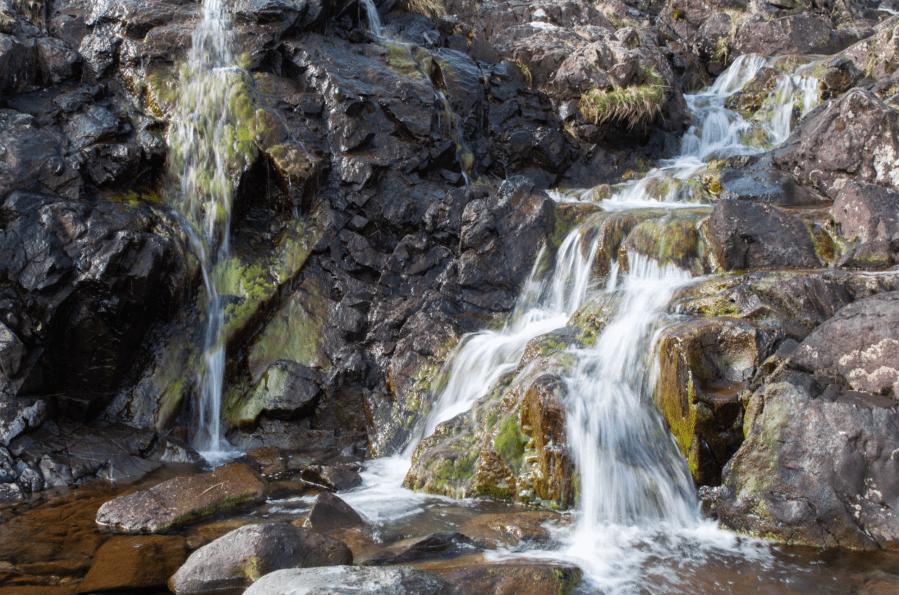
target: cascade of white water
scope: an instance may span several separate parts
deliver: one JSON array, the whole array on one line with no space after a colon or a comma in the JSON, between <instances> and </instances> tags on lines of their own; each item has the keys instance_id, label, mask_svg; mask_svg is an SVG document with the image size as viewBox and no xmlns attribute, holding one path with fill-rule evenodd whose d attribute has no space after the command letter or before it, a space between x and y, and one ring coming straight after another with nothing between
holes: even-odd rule
<instances>
[{"instance_id":1,"label":"cascade of white water","mask_svg":"<svg viewBox=\"0 0 899 595\"><path fill-rule=\"evenodd\" d=\"M650 572L650 565L671 558L673 550L692 560L737 551L745 558L759 555L760 549L746 540L742 542L700 520L690 472L651 397L654 386L652 359L654 334L662 327L665 310L675 289L690 281L689 273L636 254L628 254L629 272L620 275L615 262L605 290L596 299L611 298L617 308L592 349L570 350L577 363L564 380L568 446L577 464L580 488L576 528L561 538L562 548L545 552L529 550L528 556L544 556L574 562L584 568L592 584L604 593L643 592L634 581ZM707 91L685 97L695 123L684 135L680 156L664 162L641 179L621 185L613 196L598 203L604 211L631 208L694 206L683 185L705 171L709 160L759 152L786 138L792 125L793 106L799 103L804 115L818 103L817 82L800 70L779 80L766 108L748 122L725 106L726 100L754 79L771 60L755 56L742 56ZM483 331L464 337L444 368L445 385L425 425L423 436L430 435L438 424L468 410L504 372L515 369L529 340L567 325L572 314L592 296L590 275L598 248L595 230L587 225L572 231L559 248L550 276L537 274L545 255L541 253L506 326L500 331ZM417 443L414 439L402 457L376 464L374 478L397 485ZM378 490L365 486L352 497L375 515L387 508L397 510L395 501L376 504ZM769 139L761 147L744 144L746 131L762 128ZM554 192L553 197L563 203L579 200L572 192ZM667 579L655 576L660 586ZM662 182L666 192L657 191Z\"/></svg>"},{"instance_id":2,"label":"cascade of white water","mask_svg":"<svg viewBox=\"0 0 899 595\"><path fill-rule=\"evenodd\" d=\"M573 313L584 303L598 244L596 234L587 229L584 233L570 233L558 250L553 274L545 280L537 273L543 252L537 259L508 324L500 331L485 330L464 337L449 360L449 364L443 372L446 382L424 426L424 436L430 435L438 424L470 409L476 400L483 396L501 375L515 368L528 343L534 338L564 326ZM417 445L413 440L408 453Z\"/></svg>"},{"instance_id":3,"label":"cascade of white water","mask_svg":"<svg viewBox=\"0 0 899 595\"><path fill-rule=\"evenodd\" d=\"M193 440L195 447L212 463L232 456L232 449L222 437L220 413L225 361L224 313L216 282L215 265L228 257L230 217L234 188L230 175L227 156L237 118L231 113L236 87L234 79L244 74L234 67L230 38L230 22L223 0L203 0L202 18L195 31L187 62L181 72L180 86L168 139L172 152L170 169L180 180L177 194L170 199L182 217L192 249L200 264L205 292L206 326L203 362L197 376L198 408L199 421Z\"/></svg>"},{"instance_id":4,"label":"cascade of white water","mask_svg":"<svg viewBox=\"0 0 899 595\"><path fill-rule=\"evenodd\" d=\"M643 256L629 253L630 269L617 287L613 284L605 291L618 293L616 314L606 327L592 349L574 351L579 363L565 379L568 441L580 475L579 531L592 532L606 523L639 524L661 520L687 525L698 521L692 482L688 469L673 440L665 439L667 432L664 421L653 406L650 374L652 333L674 290L691 279L690 274L670 265L663 267Z\"/></svg>"}]
</instances>

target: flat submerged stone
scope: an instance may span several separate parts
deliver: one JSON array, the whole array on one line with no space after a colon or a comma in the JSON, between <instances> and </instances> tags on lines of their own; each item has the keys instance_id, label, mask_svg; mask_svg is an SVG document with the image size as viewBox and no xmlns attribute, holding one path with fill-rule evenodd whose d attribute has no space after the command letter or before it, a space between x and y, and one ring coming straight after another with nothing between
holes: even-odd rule
<instances>
[{"instance_id":1,"label":"flat submerged stone","mask_svg":"<svg viewBox=\"0 0 899 595\"><path fill-rule=\"evenodd\" d=\"M123 533L153 533L167 530L219 512L226 509L258 501L264 497L265 485L248 466L241 464L230 464L205 474L180 477L161 483L151 488L120 497L105 503L98 511L96 521L99 526Z\"/></svg>"}]
</instances>

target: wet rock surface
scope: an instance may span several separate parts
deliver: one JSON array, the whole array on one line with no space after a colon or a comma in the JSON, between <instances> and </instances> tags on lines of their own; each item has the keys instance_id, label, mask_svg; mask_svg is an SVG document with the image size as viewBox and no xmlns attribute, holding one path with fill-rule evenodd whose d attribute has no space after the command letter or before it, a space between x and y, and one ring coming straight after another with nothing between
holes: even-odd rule
<instances>
[{"instance_id":1,"label":"wet rock surface","mask_svg":"<svg viewBox=\"0 0 899 595\"><path fill-rule=\"evenodd\" d=\"M317 497L312 509L304 522L304 526L319 532L325 533L344 528L361 526L365 523L361 516L340 498L327 492L323 492Z\"/></svg>"},{"instance_id":2,"label":"wet rock surface","mask_svg":"<svg viewBox=\"0 0 899 595\"><path fill-rule=\"evenodd\" d=\"M499 595L512 595L524 593L536 595L567 595L574 592L581 580L582 571L576 566L564 564L532 563L522 561L458 568L443 568L435 570L436 573L457 585L465 595L489 592Z\"/></svg>"},{"instance_id":3,"label":"wet rock surface","mask_svg":"<svg viewBox=\"0 0 899 595\"><path fill-rule=\"evenodd\" d=\"M185 544L182 536L142 536L140 537L115 537L106 542L98 549L90 569L84 579L78 586L76 593L86 593L119 589L139 589L166 585L169 579L184 562L186 557Z\"/></svg>"},{"instance_id":4,"label":"wet rock surface","mask_svg":"<svg viewBox=\"0 0 899 595\"><path fill-rule=\"evenodd\" d=\"M168 583L172 591L179 595L207 593L239 594L262 576L281 569L347 565L353 564L352 552L343 543L289 523L270 523L242 527L197 550L173 575Z\"/></svg>"}]
</instances>

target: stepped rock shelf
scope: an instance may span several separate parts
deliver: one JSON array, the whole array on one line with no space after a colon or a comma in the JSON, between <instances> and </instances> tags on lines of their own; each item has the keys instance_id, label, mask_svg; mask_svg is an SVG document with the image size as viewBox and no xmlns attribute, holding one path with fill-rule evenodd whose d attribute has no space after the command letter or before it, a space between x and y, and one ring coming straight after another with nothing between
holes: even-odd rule
<instances>
[{"instance_id":1,"label":"stepped rock shelf","mask_svg":"<svg viewBox=\"0 0 899 595\"><path fill-rule=\"evenodd\" d=\"M892 1L587 0L332 0L0 0L0 594L160 593L257 595L367 592L388 594L899 593L899 17Z\"/></svg>"}]
</instances>

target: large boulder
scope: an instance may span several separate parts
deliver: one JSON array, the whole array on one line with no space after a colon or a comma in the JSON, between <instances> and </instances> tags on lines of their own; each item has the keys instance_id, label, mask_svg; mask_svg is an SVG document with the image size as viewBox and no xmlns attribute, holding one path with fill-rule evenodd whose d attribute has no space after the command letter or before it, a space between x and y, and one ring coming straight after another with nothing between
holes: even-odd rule
<instances>
[{"instance_id":1,"label":"large boulder","mask_svg":"<svg viewBox=\"0 0 899 595\"><path fill-rule=\"evenodd\" d=\"M892 455L899 446L899 414L894 402L878 395L844 390L840 385L829 385L825 391L810 376L796 374L768 384L754 393L749 402L744 426L746 441L725 468L722 486L710 491L721 524L728 528L794 544L865 549L899 549L899 518L894 511L899 504L899 461Z\"/></svg>"},{"instance_id":2,"label":"large boulder","mask_svg":"<svg viewBox=\"0 0 899 595\"><path fill-rule=\"evenodd\" d=\"M853 390L899 398L899 292L890 292L873 296L847 305L805 339L790 358L790 365Z\"/></svg>"},{"instance_id":3,"label":"large boulder","mask_svg":"<svg viewBox=\"0 0 899 595\"><path fill-rule=\"evenodd\" d=\"M143 490L108 501L97 512L96 521L99 526L123 533L162 532L233 507L258 501L265 496L265 485L248 466L240 464L230 464L205 474L178 477L161 483L147 490Z\"/></svg>"},{"instance_id":4,"label":"large boulder","mask_svg":"<svg viewBox=\"0 0 899 595\"><path fill-rule=\"evenodd\" d=\"M754 269L805 268L815 268L821 266L810 232L799 218L773 206L745 201L726 199L716 205L708 222L708 239L720 270L727 271Z\"/></svg>"},{"instance_id":5,"label":"large boulder","mask_svg":"<svg viewBox=\"0 0 899 595\"><path fill-rule=\"evenodd\" d=\"M861 88L853 88L838 98L822 104L803 119L783 147L775 152L774 163L780 168L793 174L803 183L812 185L832 199L836 198L845 182L851 180L893 187L899 185L899 110L884 103L870 92Z\"/></svg>"},{"instance_id":6,"label":"large boulder","mask_svg":"<svg viewBox=\"0 0 899 595\"><path fill-rule=\"evenodd\" d=\"M445 566L435 570L436 573L460 587L464 595L479 595L483 593L490 593L494 595L519 595L523 593L530 595L568 595L575 592L581 581L582 573L581 569L573 565L561 563L552 563L523 560L517 561L457 566Z\"/></svg>"},{"instance_id":7,"label":"large boulder","mask_svg":"<svg viewBox=\"0 0 899 595\"><path fill-rule=\"evenodd\" d=\"M444 579L430 572L409 567L395 567L385 568L346 566L336 566L327 568L284 570L271 573L257 581L245 591L245 595L355 595L362 591L374 595L463 595L459 589Z\"/></svg>"},{"instance_id":8,"label":"large boulder","mask_svg":"<svg viewBox=\"0 0 899 595\"><path fill-rule=\"evenodd\" d=\"M168 582L170 589L178 595L198 595L213 592L223 595L240 595L255 581L267 574L282 569L345 565L352 564L353 558L349 548L343 543L289 523L271 523L260 525L249 525L235 530L194 552Z\"/></svg>"},{"instance_id":9,"label":"large boulder","mask_svg":"<svg viewBox=\"0 0 899 595\"><path fill-rule=\"evenodd\" d=\"M340 498L328 492L322 492L317 498L303 525L319 532L325 533L339 529L362 526L364 522L362 518L356 511Z\"/></svg>"},{"instance_id":10,"label":"large boulder","mask_svg":"<svg viewBox=\"0 0 899 595\"><path fill-rule=\"evenodd\" d=\"M833 27L829 19L814 14L797 14L770 20L758 19L749 19L742 23L735 35L734 48L739 54L759 54L771 56L786 54L829 54L840 50L857 41L858 37L842 36Z\"/></svg>"}]
</instances>

